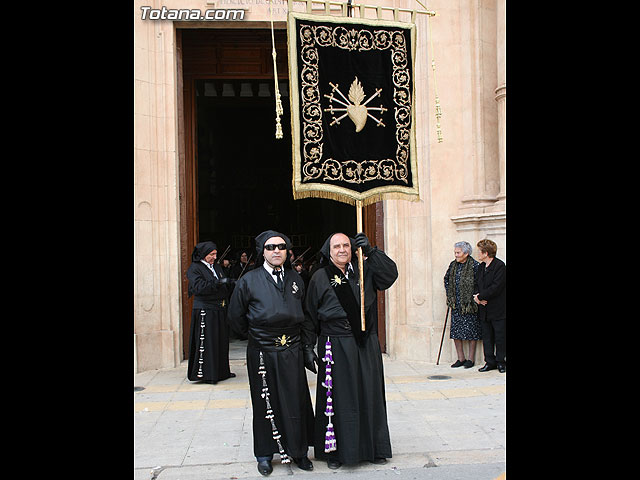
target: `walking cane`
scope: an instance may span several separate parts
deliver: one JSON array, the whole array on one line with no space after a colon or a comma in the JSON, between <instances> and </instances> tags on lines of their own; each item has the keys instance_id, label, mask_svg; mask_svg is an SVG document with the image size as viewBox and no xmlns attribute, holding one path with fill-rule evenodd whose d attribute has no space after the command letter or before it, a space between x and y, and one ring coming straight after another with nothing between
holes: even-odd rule
<instances>
[{"instance_id":1,"label":"walking cane","mask_svg":"<svg viewBox=\"0 0 640 480\"><path fill-rule=\"evenodd\" d=\"M445 333L446 329L447 321L449 313L450 307L448 307L447 310L445 317L445 321L443 329L443 332L440 345L438 356L436 364L437 366L439 363L439 361Z\"/></svg>"}]
</instances>

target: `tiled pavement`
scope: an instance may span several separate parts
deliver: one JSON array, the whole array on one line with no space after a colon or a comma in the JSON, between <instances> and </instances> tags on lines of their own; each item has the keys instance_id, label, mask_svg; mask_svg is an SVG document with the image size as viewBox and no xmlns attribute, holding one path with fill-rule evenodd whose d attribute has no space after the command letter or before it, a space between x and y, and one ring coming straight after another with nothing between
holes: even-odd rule
<instances>
[{"instance_id":1,"label":"tiled pavement","mask_svg":"<svg viewBox=\"0 0 640 480\"><path fill-rule=\"evenodd\" d=\"M387 406L393 456L386 465L374 465L366 462L354 467L341 467L338 471L329 470L324 462L314 461L314 470L309 472L279 464L278 455L274 457L272 477L284 475L314 475L314 480L336 475L369 478L383 478L411 472L413 478L456 478L478 480L506 479L506 375L496 371L478 372L479 366L452 369L448 363L439 365L390 359L383 354L385 373ZM251 426L252 416L245 358L246 342L235 340L230 343L230 368L237 376L214 385L193 383L186 379L186 361L176 368L143 372L134 375L134 479L195 480L226 478L260 478L253 455ZM312 401L315 401L316 376L307 370ZM309 449L309 457L313 461L313 448Z\"/></svg>"}]
</instances>

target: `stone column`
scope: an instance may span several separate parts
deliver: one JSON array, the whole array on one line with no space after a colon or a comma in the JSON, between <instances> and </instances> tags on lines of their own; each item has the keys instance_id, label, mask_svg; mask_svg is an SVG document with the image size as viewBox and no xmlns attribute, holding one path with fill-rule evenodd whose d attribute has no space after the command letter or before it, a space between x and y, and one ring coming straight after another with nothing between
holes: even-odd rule
<instances>
[{"instance_id":1,"label":"stone column","mask_svg":"<svg viewBox=\"0 0 640 480\"><path fill-rule=\"evenodd\" d=\"M464 195L460 200L459 215L482 214L495 203L498 187L497 142L497 113L495 109L494 96L496 72L495 66L496 52L494 46L496 33L495 26L495 0L469 0L460 11L460 30L463 45L468 46L462 50L461 62L463 87L462 100L464 107L462 115L462 133L464 169L461 173L463 179Z\"/></svg>"},{"instance_id":2,"label":"stone column","mask_svg":"<svg viewBox=\"0 0 640 480\"><path fill-rule=\"evenodd\" d=\"M464 195L460 201L457 214L450 217L460 235L473 245L482 238L490 238L498 244L500 258L505 260L506 252L506 60L505 54L506 0L471 0L467 3L468 9L462 9L460 23L463 40L471 46L463 54L463 61L467 69L466 87L468 94L463 96L465 107L463 115L464 123Z\"/></svg>"},{"instance_id":3,"label":"stone column","mask_svg":"<svg viewBox=\"0 0 640 480\"><path fill-rule=\"evenodd\" d=\"M135 368L140 371L174 367L181 362L181 327L180 296L179 239L176 136L176 66L173 26L170 21L141 20L140 7L148 4L141 0L136 0L134 7L134 150L133 161L134 183L134 273L133 292Z\"/></svg>"},{"instance_id":4,"label":"stone column","mask_svg":"<svg viewBox=\"0 0 640 480\"><path fill-rule=\"evenodd\" d=\"M498 86L495 91L496 95L495 99L498 103L498 124L499 148L500 188L498 196L496 206L502 210L506 210L506 0L498 0L497 5L497 56Z\"/></svg>"}]
</instances>

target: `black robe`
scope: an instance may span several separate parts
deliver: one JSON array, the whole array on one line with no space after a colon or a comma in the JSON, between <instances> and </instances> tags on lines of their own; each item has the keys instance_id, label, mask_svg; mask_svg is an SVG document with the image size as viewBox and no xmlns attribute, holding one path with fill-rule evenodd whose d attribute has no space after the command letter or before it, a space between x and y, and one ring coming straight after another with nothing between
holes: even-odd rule
<instances>
[{"instance_id":1,"label":"black robe","mask_svg":"<svg viewBox=\"0 0 640 480\"><path fill-rule=\"evenodd\" d=\"M312 343L314 338L313 326L304 316L302 302L305 293L303 279L291 268L285 268L283 288L279 289L271 275L260 265L242 276L237 282L230 301L229 316L231 327L240 334L248 336L247 353L247 364L253 412L253 429L254 455L262 457L280 452L274 436L270 420L265 417L267 408L265 400L262 396L263 390L262 378L259 374L261 352L266 375L266 381L275 424L281 437L280 441L287 455L294 458L306 456L313 437L313 411L302 354L302 345Z\"/></svg>"},{"instance_id":2,"label":"black robe","mask_svg":"<svg viewBox=\"0 0 640 480\"><path fill-rule=\"evenodd\" d=\"M485 361L489 366L506 365L506 264L495 256L487 268L485 263L480 264L477 283L479 300L487 300L487 306L479 305L478 312L478 317L482 325L483 348Z\"/></svg>"},{"instance_id":3,"label":"black robe","mask_svg":"<svg viewBox=\"0 0 640 480\"><path fill-rule=\"evenodd\" d=\"M357 344L346 314L325 272L326 266L314 273L310 281L305 301L306 310L314 322L319 333L317 347L319 362L316 401L314 453L316 459L334 458L345 464L353 464L363 461L372 461L376 458L390 458L392 454L387 417L383 365L377 332L377 290L385 290L394 283L398 275L396 263L375 246L364 263L365 317L366 330L362 344ZM322 384L325 379L326 364L323 360L327 338L331 340L333 361L331 376L333 380L332 397L334 414L332 418L335 434L337 451L325 453L325 434L329 418L324 414L327 402L327 389ZM357 257L353 256L351 263L355 272L349 275L348 283L355 296L359 313L360 305L359 274Z\"/></svg>"},{"instance_id":4,"label":"black robe","mask_svg":"<svg viewBox=\"0 0 640 480\"><path fill-rule=\"evenodd\" d=\"M243 277L247 272L253 270L254 266L249 265L238 262L230 268L230 271L229 276L235 279L241 278L241 274Z\"/></svg>"},{"instance_id":5,"label":"black robe","mask_svg":"<svg viewBox=\"0 0 640 480\"><path fill-rule=\"evenodd\" d=\"M226 317L226 313L231 286L225 285L216 285L217 281L214 275L206 265L199 261L194 261L187 270L188 286L188 296L194 296L192 311L187 376L190 381L202 381L213 384L230 377L229 354L229 330ZM219 279L224 277L222 269L219 265L213 264Z\"/></svg>"}]
</instances>

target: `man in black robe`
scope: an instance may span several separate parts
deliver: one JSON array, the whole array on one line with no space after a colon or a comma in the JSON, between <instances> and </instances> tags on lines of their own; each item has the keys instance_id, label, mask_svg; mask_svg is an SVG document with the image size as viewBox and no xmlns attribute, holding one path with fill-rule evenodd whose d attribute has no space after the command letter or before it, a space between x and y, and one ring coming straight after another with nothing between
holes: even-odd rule
<instances>
[{"instance_id":1,"label":"man in black robe","mask_svg":"<svg viewBox=\"0 0 640 480\"><path fill-rule=\"evenodd\" d=\"M308 446L312 444L313 434L313 410L305 370L305 366L315 373L314 354L312 349L314 338L313 325L304 315L302 303L305 294L304 283L298 273L293 270L288 259L292 243L284 234L269 230L255 237L259 262L264 258L264 263L246 273L238 280L230 301L229 316L233 330L248 337L247 352L247 364L253 412L253 431L254 453L258 462L258 471L265 476L271 474L273 454L280 453L281 463L289 463L291 458L302 470L312 470L313 466L307 456ZM308 345L307 350L303 352L303 345Z\"/></svg>"},{"instance_id":2,"label":"man in black robe","mask_svg":"<svg viewBox=\"0 0 640 480\"><path fill-rule=\"evenodd\" d=\"M210 241L197 243L192 253L192 262L186 273L188 280L188 297L194 296L192 311L187 376L190 381L199 381L215 384L219 381L237 376L230 371L229 360L229 332L226 317L226 311L234 280L225 276L221 267L215 263L217 256L217 245Z\"/></svg>"},{"instance_id":3,"label":"man in black robe","mask_svg":"<svg viewBox=\"0 0 640 480\"><path fill-rule=\"evenodd\" d=\"M326 459L329 468L336 469L343 464L355 464L361 461L383 464L392 454L387 419L383 366L377 331L377 291L389 288L398 277L396 263L376 247L371 247L365 233L359 233L353 240L340 232L328 237L321 250L324 264L311 278L305 300L306 310L319 331L317 349L320 357L316 397L314 449L316 459ZM359 273L358 263L352 256L358 247L362 247L364 256L365 332L361 327Z\"/></svg>"}]
</instances>

